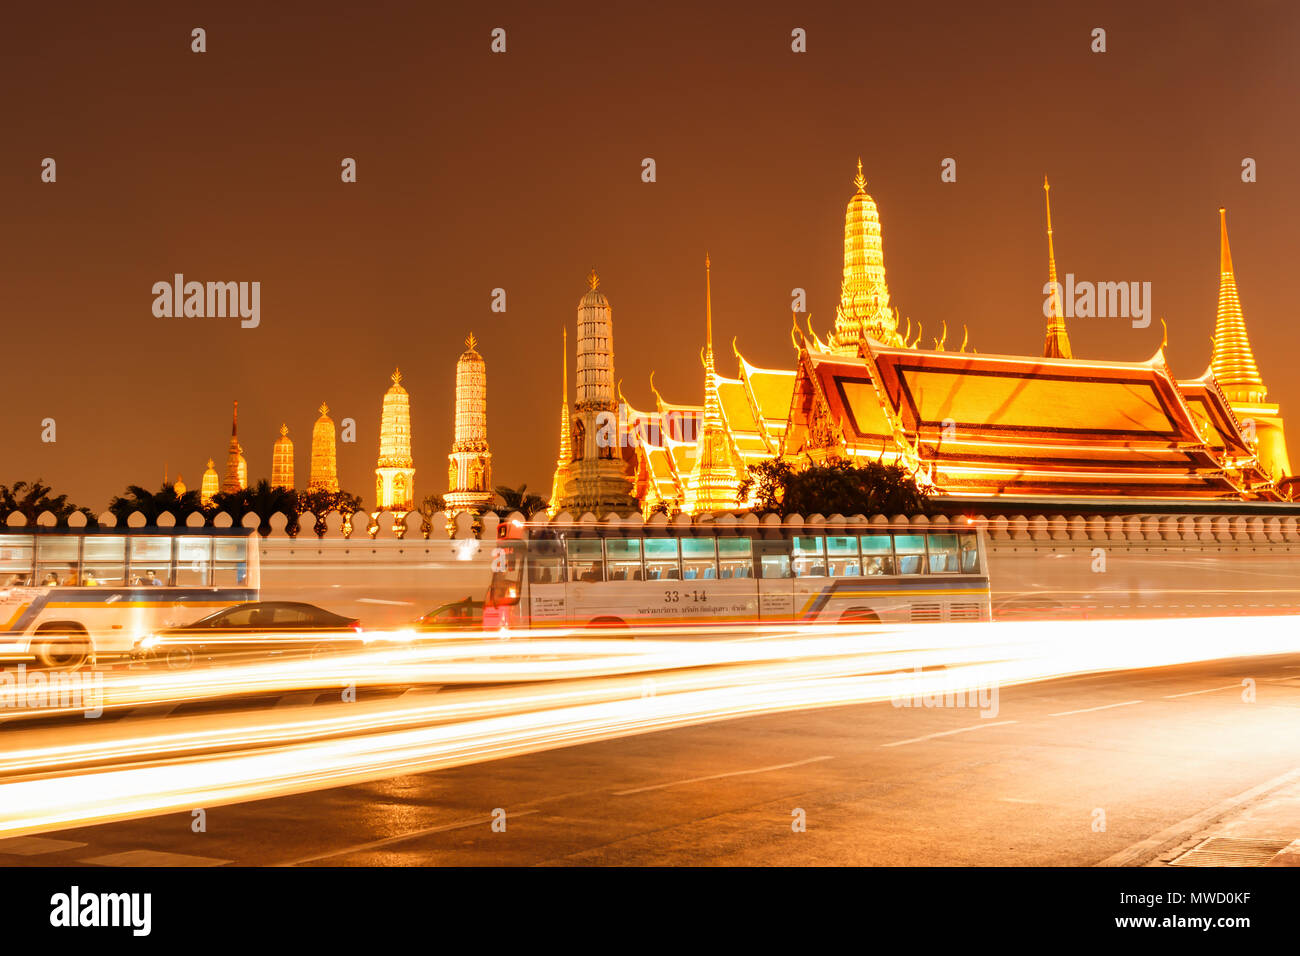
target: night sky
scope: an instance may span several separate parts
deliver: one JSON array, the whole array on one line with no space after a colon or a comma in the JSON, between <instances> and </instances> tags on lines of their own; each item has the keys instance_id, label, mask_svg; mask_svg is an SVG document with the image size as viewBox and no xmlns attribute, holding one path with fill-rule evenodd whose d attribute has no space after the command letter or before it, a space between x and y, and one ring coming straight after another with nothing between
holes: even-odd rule
<instances>
[{"instance_id":1,"label":"night sky","mask_svg":"<svg viewBox=\"0 0 1300 956\"><path fill-rule=\"evenodd\" d=\"M980 352L1041 353L1046 252L1042 178L1050 175L1058 269L1092 281L1151 281L1156 321L1143 330L1122 319L1077 319L1068 326L1076 357L1145 360L1159 347L1164 314L1174 373L1196 377L1209 363L1218 281L1218 206L1227 205L1234 263L1252 342L1271 399L1299 418L1293 224L1300 220L1300 6L1290 3L862 4L588 5L319 3L9 4L0 23L0 311L4 324L0 406L0 483L40 477L98 512L130 482L157 487L166 467L196 489L207 457L224 466L232 399L240 400L240 432L252 479L269 476L272 444L283 420L297 444L297 483L307 483L311 427L320 403L357 422L357 444L339 444L340 482L372 506L381 399L396 364L412 396L416 497L446 490L455 362L472 330L487 362L494 480L548 494L558 441L561 326L570 326L593 263L614 309L616 373L634 404L650 407L649 372L669 401L701 401L705 254L712 256L714 321L721 371L734 375L731 337L755 364L791 368L790 289L804 286L817 330L833 323L842 266L843 219L858 156L881 215L892 303L933 337L946 318L953 348L965 323ZM196 281L261 281L261 327L241 330L237 319L154 318L152 285L179 272ZM340 182L342 158L357 159L358 183ZM492 28L507 30L507 53L490 53ZM790 52L792 28L806 29L808 53ZM190 52L193 27L207 29L207 53ZM1242 158L1258 161L1258 183L1241 182ZM57 160L57 183L40 182L42 158ZM957 183L939 181L944 157L957 159ZM1107 53L1090 52L1092 28L1106 29ZM642 158L656 159L658 182L641 182ZM490 311L493 288L507 290L507 313ZM57 420L57 442L41 442L43 418Z\"/></svg>"}]
</instances>

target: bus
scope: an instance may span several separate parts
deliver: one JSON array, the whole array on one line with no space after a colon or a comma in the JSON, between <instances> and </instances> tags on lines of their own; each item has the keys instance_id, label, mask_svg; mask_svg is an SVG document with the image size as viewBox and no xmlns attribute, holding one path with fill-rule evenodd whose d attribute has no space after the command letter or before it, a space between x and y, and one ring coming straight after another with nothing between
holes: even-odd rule
<instances>
[{"instance_id":1,"label":"bus","mask_svg":"<svg viewBox=\"0 0 1300 956\"><path fill-rule=\"evenodd\" d=\"M990 621L990 589L983 536L977 528L936 529L929 533L878 528L607 528L586 526L566 529L523 529L521 539L498 541L483 616L484 630L584 626L607 627L712 623L858 623Z\"/></svg>"},{"instance_id":2,"label":"bus","mask_svg":"<svg viewBox=\"0 0 1300 956\"><path fill-rule=\"evenodd\" d=\"M260 599L258 551L251 529L73 529L39 528L0 528L0 658L34 658L41 666L71 668L101 658L130 654L136 641L158 628L187 624L222 607Z\"/></svg>"}]
</instances>

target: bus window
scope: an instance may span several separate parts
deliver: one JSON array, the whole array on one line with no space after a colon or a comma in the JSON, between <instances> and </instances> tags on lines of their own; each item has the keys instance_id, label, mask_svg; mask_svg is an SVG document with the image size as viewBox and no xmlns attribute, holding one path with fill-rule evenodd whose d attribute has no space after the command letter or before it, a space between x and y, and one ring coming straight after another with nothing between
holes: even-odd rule
<instances>
[{"instance_id":1,"label":"bus window","mask_svg":"<svg viewBox=\"0 0 1300 956\"><path fill-rule=\"evenodd\" d=\"M965 573L979 573L979 565L977 535L968 533L960 535L961 570Z\"/></svg>"},{"instance_id":2,"label":"bus window","mask_svg":"<svg viewBox=\"0 0 1300 956\"><path fill-rule=\"evenodd\" d=\"M213 539L214 564L212 584L216 587L225 587L245 585L247 581L248 540L244 538L218 538Z\"/></svg>"},{"instance_id":3,"label":"bus window","mask_svg":"<svg viewBox=\"0 0 1300 956\"><path fill-rule=\"evenodd\" d=\"M758 541L754 545L760 556L759 565L761 577L765 579L780 579L792 577L790 562L790 547L788 542L779 539Z\"/></svg>"},{"instance_id":4,"label":"bus window","mask_svg":"<svg viewBox=\"0 0 1300 956\"><path fill-rule=\"evenodd\" d=\"M901 534L894 537L894 541L899 574L921 574L926 572L925 559L926 551L924 535L905 535Z\"/></svg>"},{"instance_id":5,"label":"bus window","mask_svg":"<svg viewBox=\"0 0 1300 956\"><path fill-rule=\"evenodd\" d=\"M30 535L0 535L0 587L22 587L32 585L34 550L34 537Z\"/></svg>"},{"instance_id":6,"label":"bus window","mask_svg":"<svg viewBox=\"0 0 1300 956\"><path fill-rule=\"evenodd\" d=\"M126 538L122 536L87 535L84 542L81 586L122 586L126 584Z\"/></svg>"},{"instance_id":7,"label":"bus window","mask_svg":"<svg viewBox=\"0 0 1300 956\"><path fill-rule=\"evenodd\" d=\"M861 573L858 552L858 546L856 538L852 536L828 536L825 540L827 556L827 566L830 576L840 577L849 576L857 576Z\"/></svg>"},{"instance_id":8,"label":"bus window","mask_svg":"<svg viewBox=\"0 0 1300 956\"><path fill-rule=\"evenodd\" d=\"M863 561L863 575L891 575L896 574L891 534L885 532L860 535L859 539Z\"/></svg>"},{"instance_id":9,"label":"bus window","mask_svg":"<svg viewBox=\"0 0 1300 956\"><path fill-rule=\"evenodd\" d=\"M641 539L610 538L605 540L607 580L642 580L641 547Z\"/></svg>"},{"instance_id":10,"label":"bus window","mask_svg":"<svg viewBox=\"0 0 1300 956\"><path fill-rule=\"evenodd\" d=\"M646 538L643 542L644 547L646 580L679 580L681 576L678 542L677 538Z\"/></svg>"},{"instance_id":11,"label":"bus window","mask_svg":"<svg viewBox=\"0 0 1300 956\"><path fill-rule=\"evenodd\" d=\"M717 543L719 552L719 575L724 579L753 577L752 542L747 538L720 538Z\"/></svg>"},{"instance_id":12,"label":"bus window","mask_svg":"<svg viewBox=\"0 0 1300 956\"><path fill-rule=\"evenodd\" d=\"M793 572L796 577L815 576L824 576L826 572L825 558L823 548L823 541L822 537L797 536L792 539L792 560Z\"/></svg>"},{"instance_id":13,"label":"bus window","mask_svg":"<svg viewBox=\"0 0 1300 956\"><path fill-rule=\"evenodd\" d=\"M604 580L603 571L604 567L601 542L598 538L569 540L567 544L569 577L570 582L598 582Z\"/></svg>"},{"instance_id":14,"label":"bus window","mask_svg":"<svg viewBox=\"0 0 1300 956\"><path fill-rule=\"evenodd\" d=\"M683 580L712 579L717 577L716 552L715 538L709 538L685 538L681 540Z\"/></svg>"},{"instance_id":15,"label":"bus window","mask_svg":"<svg viewBox=\"0 0 1300 956\"><path fill-rule=\"evenodd\" d=\"M958 538L953 534L928 534L929 568L930 573L953 573L959 570Z\"/></svg>"},{"instance_id":16,"label":"bus window","mask_svg":"<svg viewBox=\"0 0 1300 956\"><path fill-rule=\"evenodd\" d=\"M37 575L35 583L42 586L75 586L80 583L77 577L77 566L79 554L80 537L76 535L55 535L43 536L37 535L36 539L37 543Z\"/></svg>"},{"instance_id":17,"label":"bus window","mask_svg":"<svg viewBox=\"0 0 1300 956\"><path fill-rule=\"evenodd\" d=\"M205 536L177 536L176 548L175 585L185 587L207 587L209 582L212 553L212 539Z\"/></svg>"},{"instance_id":18,"label":"bus window","mask_svg":"<svg viewBox=\"0 0 1300 956\"><path fill-rule=\"evenodd\" d=\"M164 586L170 584L172 556L172 538L159 536L131 537L130 558L131 585L136 586Z\"/></svg>"},{"instance_id":19,"label":"bus window","mask_svg":"<svg viewBox=\"0 0 1300 956\"><path fill-rule=\"evenodd\" d=\"M527 544L529 583L534 584L560 584L564 582L562 544L558 541L547 539L530 539Z\"/></svg>"}]
</instances>

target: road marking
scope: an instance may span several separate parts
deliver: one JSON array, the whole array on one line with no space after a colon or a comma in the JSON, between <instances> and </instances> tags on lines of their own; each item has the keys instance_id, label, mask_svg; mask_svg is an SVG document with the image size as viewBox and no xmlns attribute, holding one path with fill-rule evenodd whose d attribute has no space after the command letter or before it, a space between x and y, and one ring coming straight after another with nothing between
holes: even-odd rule
<instances>
[{"instance_id":1,"label":"road marking","mask_svg":"<svg viewBox=\"0 0 1300 956\"><path fill-rule=\"evenodd\" d=\"M1025 804L1036 804L1040 801L1018 798L1003 797L998 799L1004 802L1009 802Z\"/></svg>"},{"instance_id":2,"label":"road marking","mask_svg":"<svg viewBox=\"0 0 1300 956\"><path fill-rule=\"evenodd\" d=\"M976 724L951 730L934 733L914 738L882 744L883 747L893 747L967 732L988 727L1002 726L1015 723L1017 720L1008 720Z\"/></svg>"},{"instance_id":3,"label":"road marking","mask_svg":"<svg viewBox=\"0 0 1300 956\"><path fill-rule=\"evenodd\" d=\"M1165 699L1172 699L1202 694L1227 689L1232 689L1239 688L1241 684L1233 684L1231 685L1225 685L1218 687L1183 693L1170 695L1165 695Z\"/></svg>"},{"instance_id":4,"label":"road marking","mask_svg":"<svg viewBox=\"0 0 1300 956\"><path fill-rule=\"evenodd\" d=\"M437 833L478 826L490 825L494 822L492 817L488 817L431 827L379 840L351 846L273 865L279 867L289 867L378 848ZM541 812L537 810L513 811L508 816L509 820Z\"/></svg>"},{"instance_id":5,"label":"road marking","mask_svg":"<svg viewBox=\"0 0 1300 956\"><path fill-rule=\"evenodd\" d=\"M811 758L797 762L699 777L613 792L617 796L629 795L684 785L744 775L749 775L791 768L817 762L833 759L830 755Z\"/></svg>"},{"instance_id":6,"label":"road marking","mask_svg":"<svg viewBox=\"0 0 1300 956\"><path fill-rule=\"evenodd\" d=\"M7 854L23 856L32 856L74 849L86 846L84 842L54 839L42 837L27 836L11 838L0 840L0 854Z\"/></svg>"},{"instance_id":7,"label":"road marking","mask_svg":"<svg viewBox=\"0 0 1300 956\"><path fill-rule=\"evenodd\" d=\"M221 866L233 861L229 860L151 850L134 850L84 859L79 862L90 864L113 867L174 867Z\"/></svg>"},{"instance_id":8,"label":"road marking","mask_svg":"<svg viewBox=\"0 0 1300 956\"><path fill-rule=\"evenodd\" d=\"M1048 716L1057 717L1093 712L1108 709L1142 703L1142 700L1133 700L1089 708L1068 711L1049 714Z\"/></svg>"},{"instance_id":9,"label":"road marking","mask_svg":"<svg viewBox=\"0 0 1300 956\"><path fill-rule=\"evenodd\" d=\"M1203 811L1162 830L1150 837L1094 864L1099 867L1109 867L1136 866L1151 860L1169 845L1180 843L1238 807L1296 780L1300 780L1300 767L1229 798Z\"/></svg>"}]
</instances>

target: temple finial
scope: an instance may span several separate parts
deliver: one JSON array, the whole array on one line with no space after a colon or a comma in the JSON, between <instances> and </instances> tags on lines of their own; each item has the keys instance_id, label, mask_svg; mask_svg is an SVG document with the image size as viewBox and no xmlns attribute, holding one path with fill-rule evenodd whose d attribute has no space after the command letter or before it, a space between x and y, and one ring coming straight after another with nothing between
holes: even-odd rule
<instances>
[{"instance_id":1,"label":"temple finial","mask_svg":"<svg viewBox=\"0 0 1300 956\"><path fill-rule=\"evenodd\" d=\"M598 288L600 279L594 266L594 264L588 275L587 280L590 289L594 291Z\"/></svg>"},{"instance_id":2,"label":"temple finial","mask_svg":"<svg viewBox=\"0 0 1300 956\"><path fill-rule=\"evenodd\" d=\"M1221 222L1221 230L1220 243L1221 247L1220 254L1221 262L1220 267L1221 273L1232 273L1233 269L1228 238L1226 223L1226 207L1219 207L1220 218Z\"/></svg>"},{"instance_id":3,"label":"temple finial","mask_svg":"<svg viewBox=\"0 0 1300 956\"><path fill-rule=\"evenodd\" d=\"M232 425L232 437L237 437L238 400L233 402Z\"/></svg>"},{"instance_id":4,"label":"temple finial","mask_svg":"<svg viewBox=\"0 0 1300 956\"><path fill-rule=\"evenodd\" d=\"M287 423L282 423L280 430L280 434L282 437L287 436L288 432Z\"/></svg>"},{"instance_id":5,"label":"temple finial","mask_svg":"<svg viewBox=\"0 0 1300 956\"><path fill-rule=\"evenodd\" d=\"M1050 314L1043 357L1062 358L1072 358L1072 352L1065 326L1054 254L1054 242L1050 211L1050 184L1045 174L1044 185L1049 256Z\"/></svg>"},{"instance_id":6,"label":"temple finial","mask_svg":"<svg viewBox=\"0 0 1300 956\"><path fill-rule=\"evenodd\" d=\"M857 161L857 173L854 180L854 184L860 194L864 192L866 183L863 173L862 161L860 156Z\"/></svg>"},{"instance_id":7,"label":"temple finial","mask_svg":"<svg viewBox=\"0 0 1300 956\"><path fill-rule=\"evenodd\" d=\"M568 399L567 357L567 325L562 327L562 393L564 401L567 405Z\"/></svg>"},{"instance_id":8,"label":"temple finial","mask_svg":"<svg viewBox=\"0 0 1300 956\"><path fill-rule=\"evenodd\" d=\"M395 367L395 371L391 376L391 380L395 385L400 384L402 380L402 376L399 367Z\"/></svg>"},{"instance_id":9,"label":"temple finial","mask_svg":"<svg viewBox=\"0 0 1300 956\"><path fill-rule=\"evenodd\" d=\"M477 340L472 331L467 337L465 341L467 348L472 351L476 351Z\"/></svg>"},{"instance_id":10,"label":"temple finial","mask_svg":"<svg viewBox=\"0 0 1300 956\"><path fill-rule=\"evenodd\" d=\"M711 300L710 259L706 250L706 345L710 353L712 353L712 333Z\"/></svg>"},{"instance_id":11,"label":"temple finial","mask_svg":"<svg viewBox=\"0 0 1300 956\"><path fill-rule=\"evenodd\" d=\"M327 415L328 411L328 405L323 402L322 403L318 410L321 415L323 416Z\"/></svg>"}]
</instances>

